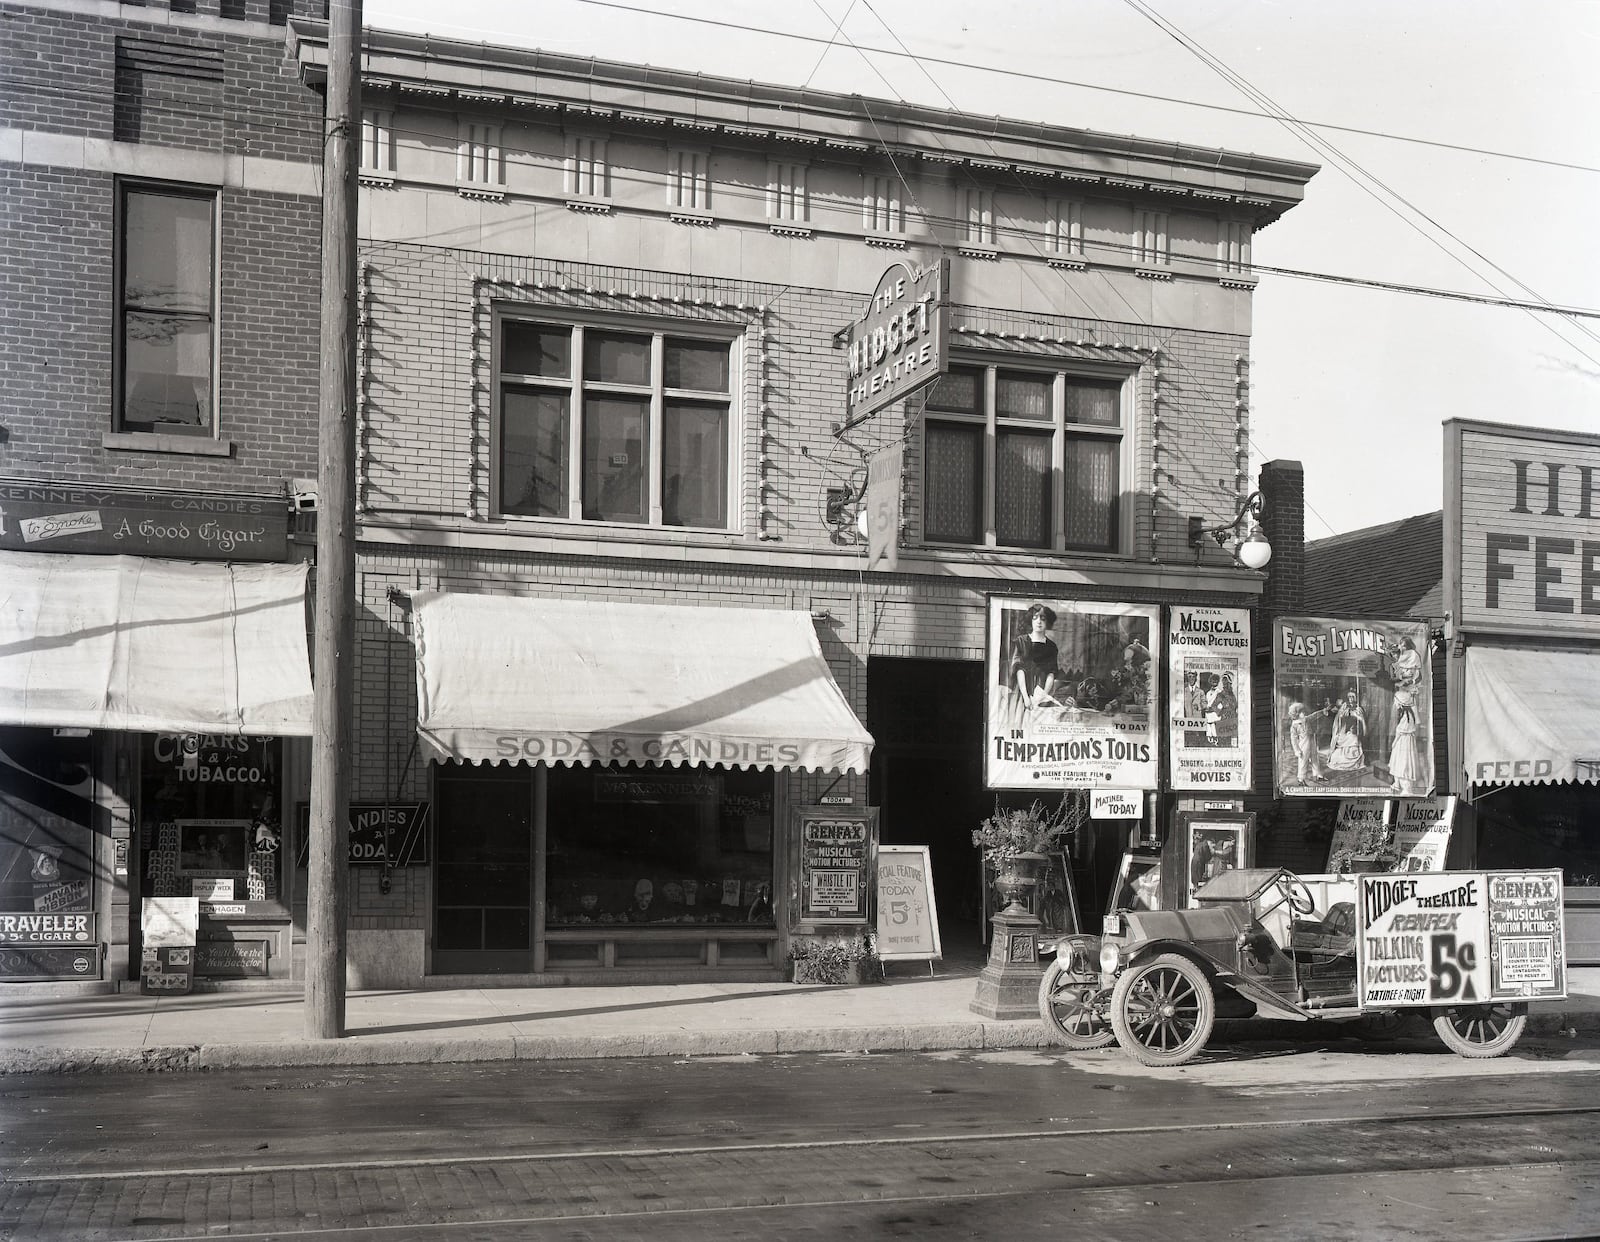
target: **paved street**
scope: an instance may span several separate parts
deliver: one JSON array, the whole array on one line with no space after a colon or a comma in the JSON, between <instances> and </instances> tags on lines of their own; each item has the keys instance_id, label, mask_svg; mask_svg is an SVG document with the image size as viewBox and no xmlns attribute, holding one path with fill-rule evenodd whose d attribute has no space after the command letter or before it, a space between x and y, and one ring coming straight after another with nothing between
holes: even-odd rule
<instances>
[{"instance_id":1,"label":"paved street","mask_svg":"<svg viewBox=\"0 0 1600 1242\"><path fill-rule=\"evenodd\" d=\"M1083 1054L1037 1051L707 1057L179 1075L12 1076L2 1105L4 1184L0 1236L19 1239L321 1238L596 1238L981 1238L1069 1226L1086 1237L1230 1237L1269 1227L1277 1238L1579 1236L1600 1230L1600 1045L1586 1039L1532 1042L1504 1061L1466 1062L1423 1040L1384 1046L1249 1043L1219 1047L1180 1072L1142 1071L1115 1049Z\"/></svg>"}]
</instances>

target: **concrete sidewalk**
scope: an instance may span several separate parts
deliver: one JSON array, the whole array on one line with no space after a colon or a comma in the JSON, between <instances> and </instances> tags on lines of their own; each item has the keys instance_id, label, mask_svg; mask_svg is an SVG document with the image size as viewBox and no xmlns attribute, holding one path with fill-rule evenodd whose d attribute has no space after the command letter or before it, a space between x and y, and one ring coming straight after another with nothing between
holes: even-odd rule
<instances>
[{"instance_id":1,"label":"concrete sidewalk","mask_svg":"<svg viewBox=\"0 0 1600 1242\"><path fill-rule=\"evenodd\" d=\"M884 984L836 987L784 983L456 989L358 992L347 997L345 1039L312 1041L304 1036L304 1001L298 993L222 992L163 998L127 993L5 1000L0 1008L0 1073L351 1066L491 1060L800 1052L1018 1048L1049 1044L1039 1020L987 1021L970 1012L981 960L958 960L944 964L893 964ZM1600 968L1574 968L1568 971L1569 999L1532 1005L1527 1038L1600 1037ZM1248 1038L1338 1038L1337 1023L1219 1022L1216 1040Z\"/></svg>"}]
</instances>

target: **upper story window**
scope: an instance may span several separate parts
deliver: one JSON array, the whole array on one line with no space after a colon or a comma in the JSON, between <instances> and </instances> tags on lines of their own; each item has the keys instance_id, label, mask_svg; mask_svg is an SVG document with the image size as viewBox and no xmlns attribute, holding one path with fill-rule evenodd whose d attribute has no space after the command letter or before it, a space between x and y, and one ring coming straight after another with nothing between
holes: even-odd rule
<instances>
[{"instance_id":1,"label":"upper story window","mask_svg":"<svg viewBox=\"0 0 1600 1242\"><path fill-rule=\"evenodd\" d=\"M567 151L565 163L565 192L570 195L592 198L607 198L610 194L610 179L607 149L608 144L605 138L571 133L567 139Z\"/></svg>"},{"instance_id":2,"label":"upper story window","mask_svg":"<svg viewBox=\"0 0 1600 1242\"><path fill-rule=\"evenodd\" d=\"M457 156L457 179L459 183L497 186L503 184L503 158L500 126L464 120L459 125Z\"/></svg>"},{"instance_id":3,"label":"upper story window","mask_svg":"<svg viewBox=\"0 0 1600 1242\"><path fill-rule=\"evenodd\" d=\"M1123 384L1117 379L1073 375L1058 371L969 364L952 366L931 391L924 418L923 536L928 542L988 546L1114 552L1120 549L1120 495L1125 436Z\"/></svg>"},{"instance_id":4,"label":"upper story window","mask_svg":"<svg viewBox=\"0 0 1600 1242\"><path fill-rule=\"evenodd\" d=\"M120 257L116 347L117 431L206 436L215 432L216 277L217 191L128 185L121 188L119 247Z\"/></svg>"},{"instance_id":5,"label":"upper story window","mask_svg":"<svg viewBox=\"0 0 1600 1242\"><path fill-rule=\"evenodd\" d=\"M383 176L391 175L394 171L393 132L393 112L387 109L365 108L362 112L359 167L361 172Z\"/></svg>"},{"instance_id":6,"label":"upper story window","mask_svg":"<svg viewBox=\"0 0 1600 1242\"><path fill-rule=\"evenodd\" d=\"M791 161L772 161L768 169L767 214L770 220L803 223L809 220L808 171L807 164Z\"/></svg>"},{"instance_id":7,"label":"upper story window","mask_svg":"<svg viewBox=\"0 0 1600 1242\"><path fill-rule=\"evenodd\" d=\"M863 174L863 228L870 232L898 234L905 230L905 218L899 179L893 176Z\"/></svg>"},{"instance_id":8,"label":"upper story window","mask_svg":"<svg viewBox=\"0 0 1600 1242\"><path fill-rule=\"evenodd\" d=\"M639 330L505 318L499 324L499 374L498 509L508 515L726 530L730 521L733 346L730 340L688 336L665 330Z\"/></svg>"},{"instance_id":9,"label":"upper story window","mask_svg":"<svg viewBox=\"0 0 1600 1242\"><path fill-rule=\"evenodd\" d=\"M674 209L704 212L710 211L709 152L675 148L668 154L668 205Z\"/></svg>"}]
</instances>

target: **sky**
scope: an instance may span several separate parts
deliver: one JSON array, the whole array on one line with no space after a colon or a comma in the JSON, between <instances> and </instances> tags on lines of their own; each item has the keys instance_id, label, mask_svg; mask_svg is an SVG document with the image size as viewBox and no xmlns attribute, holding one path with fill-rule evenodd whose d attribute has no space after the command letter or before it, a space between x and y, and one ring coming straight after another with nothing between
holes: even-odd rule
<instances>
[{"instance_id":1,"label":"sky","mask_svg":"<svg viewBox=\"0 0 1600 1242\"><path fill-rule=\"evenodd\" d=\"M365 25L830 90L1319 163L1304 200L1254 239L1256 266L1600 311L1600 4L1592 0L1012 0L985 4L961 0L457 0L364 0ZM1442 508L1444 419L1459 418L1600 433L1600 320L1386 291L1263 272L1254 298L1251 381L1252 479L1264 460L1295 459L1304 464L1309 540Z\"/></svg>"}]
</instances>

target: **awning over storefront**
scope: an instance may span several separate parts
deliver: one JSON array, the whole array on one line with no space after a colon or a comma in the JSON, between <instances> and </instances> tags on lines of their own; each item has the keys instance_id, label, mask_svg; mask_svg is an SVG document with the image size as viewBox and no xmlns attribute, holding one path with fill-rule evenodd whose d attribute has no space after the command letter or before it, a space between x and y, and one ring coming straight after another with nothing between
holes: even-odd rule
<instances>
[{"instance_id":1,"label":"awning over storefront","mask_svg":"<svg viewBox=\"0 0 1600 1242\"><path fill-rule=\"evenodd\" d=\"M1600 653L1574 650L1529 650L1473 646L1465 651L1463 759L1468 779L1472 784L1518 784L1579 781L1600 783Z\"/></svg>"},{"instance_id":2,"label":"awning over storefront","mask_svg":"<svg viewBox=\"0 0 1600 1242\"><path fill-rule=\"evenodd\" d=\"M417 655L419 736L433 757L442 760L579 764L620 762L865 772L873 740L854 715L827 667L809 615L802 612L527 598L421 591L412 598Z\"/></svg>"},{"instance_id":3,"label":"awning over storefront","mask_svg":"<svg viewBox=\"0 0 1600 1242\"><path fill-rule=\"evenodd\" d=\"M307 565L203 563L125 556L99 556L0 551L0 724L137 731L266 735L310 735L312 696L305 621Z\"/></svg>"}]
</instances>

